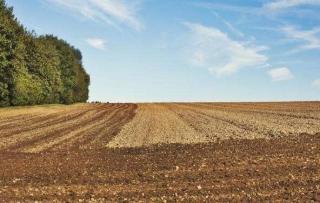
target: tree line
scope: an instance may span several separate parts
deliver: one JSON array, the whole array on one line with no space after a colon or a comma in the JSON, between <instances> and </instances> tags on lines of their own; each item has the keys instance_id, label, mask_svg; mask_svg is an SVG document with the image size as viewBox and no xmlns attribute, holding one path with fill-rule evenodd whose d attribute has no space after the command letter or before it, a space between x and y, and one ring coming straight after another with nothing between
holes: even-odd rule
<instances>
[{"instance_id":1,"label":"tree line","mask_svg":"<svg viewBox=\"0 0 320 203\"><path fill-rule=\"evenodd\" d=\"M22 25L18 21L13 13L13 8L6 6L5 0L0 0L0 106L8 106L29 105L57 103L68 104L79 102L86 102L88 98L90 78L86 72L82 64L82 56L80 51L69 44L65 41L51 35L37 36L34 32L30 32Z\"/></svg>"}]
</instances>

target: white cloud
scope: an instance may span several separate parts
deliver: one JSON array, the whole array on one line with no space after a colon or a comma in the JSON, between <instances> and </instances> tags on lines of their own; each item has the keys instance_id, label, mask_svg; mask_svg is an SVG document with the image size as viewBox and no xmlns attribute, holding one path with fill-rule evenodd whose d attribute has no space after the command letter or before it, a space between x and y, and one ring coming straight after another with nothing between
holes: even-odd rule
<instances>
[{"instance_id":1,"label":"white cloud","mask_svg":"<svg viewBox=\"0 0 320 203\"><path fill-rule=\"evenodd\" d=\"M137 0L133 0L129 1L125 0L45 0L54 4L72 11L85 17L92 20L96 20L104 22L110 25L116 25L116 23L123 23L139 31L143 29L143 24L138 20L137 15L138 8L137 7Z\"/></svg>"},{"instance_id":2,"label":"white cloud","mask_svg":"<svg viewBox=\"0 0 320 203\"><path fill-rule=\"evenodd\" d=\"M262 47L249 45L245 42L241 42L235 41L229 38L227 34L224 33L218 29L213 27L207 27L200 24L192 23L184 23L191 30L192 36L190 42L190 46L191 54L190 52L191 62L195 65L207 68L211 72L219 76L228 75L232 74L244 68L257 67L263 65L267 62L268 58L264 55L260 53L266 47Z\"/></svg>"},{"instance_id":3,"label":"white cloud","mask_svg":"<svg viewBox=\"0 0 320 203\"><path fill-rule=\"evenodd\" d=\"M313 81L312 86L316 88L320 89L320 79L316 79L318 80Z\"/></svg>"},{"instance_id":4,"label":"white cloud","mask_svg":"<svg viewBox=\"0 0 320 203\"><path fill-rule=\"evenodd\" d=\"M299 41L304 43L304 44L298 47L293 51L296 52L305 50L316 49L320 49L320 37L316 34L320 33L320 27L312 29L313 30L299 30L292 26L286 26L288 27L284 27L282 30L290 40L294 40Z\"/></svg>"},{"instance_id":5,"label":"white cloud","mask_svg":"<svg viewBox=\"0 0 320 203\"><path fill-rule=\"evenodd\" d=\"M294 77L290 70L286 67L280 67L282 68L277 68L269 70L268 73L274 82L275 81L279 81L290 80L294 78Z\"/></svg>"},{"instance_id":6,"label":"white cloud","mask_svg":"<svg viewBox=\"0 0 320 203\"><path fill-rule=\"evenodd\" d=\"M106 44L105 40L97 38L90 38L86 40L88 44L94 48L102 50L106 49L105 48L105 44Z\"/></svg>"},{"instance_id":7,"label":"white cloud","mask_svg":"<svg viewBox=\"0 0 320 203\"><path fill-rule=\"evenodd\" d=\"M277 0L275 1L269 2L265 4L264 3L264 8L265 8L270 11L278 11L294 7L302 6L307 5L320 5L320 0Z\"/></svg>"}]
</instances>

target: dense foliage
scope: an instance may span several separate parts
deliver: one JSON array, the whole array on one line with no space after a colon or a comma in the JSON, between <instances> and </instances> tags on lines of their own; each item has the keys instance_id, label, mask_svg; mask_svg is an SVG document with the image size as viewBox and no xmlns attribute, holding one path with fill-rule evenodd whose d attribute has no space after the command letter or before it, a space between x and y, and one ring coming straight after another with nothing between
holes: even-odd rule
<instances>
[{"instance_id":1,"label":"dense foliage","mask_svg":"<svg viewBox=\"0 0 320 203\"><path fill-rule=\"evenodd\" d=\"M28 32L17 20L13 14L12 9L7 7L4 0L0 0L0 106L32 105L37 104L62 103L69 104L77 102L85 102L88 98L88 88L90 81L89 76L84 69L82 63L82 56L80 51L71 46L66 42L51 35L41 36L37 36L32 32Z\"/></svg>"}]
</instances>

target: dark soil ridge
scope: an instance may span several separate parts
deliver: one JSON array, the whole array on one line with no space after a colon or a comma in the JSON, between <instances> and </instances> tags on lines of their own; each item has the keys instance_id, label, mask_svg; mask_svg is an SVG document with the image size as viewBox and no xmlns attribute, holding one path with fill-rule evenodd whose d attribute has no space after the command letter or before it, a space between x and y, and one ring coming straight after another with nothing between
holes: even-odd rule
<instances>
[{"instance_id":1,"label":"dark soil ridge","mask_svg":"<svg viewBox=\"0 0 320 203\"><path fill-rule=\"evenodd\" d=\"M196 144L182 145L184 144L156 145L149 147L110 149L72 150L63 150L56 152L45 152L34 154L15 152L0 152L0 202L21 201L56 201L61 202L88 201L95 202L116 201L120 202L135 201L152 201L219 202L231 201L260 202L269 201L292 202L320 202L320 134L312 135L303 134L299 136L269 139L241 140L225 140L216 143Z\"/></svg>"}]
</instances>

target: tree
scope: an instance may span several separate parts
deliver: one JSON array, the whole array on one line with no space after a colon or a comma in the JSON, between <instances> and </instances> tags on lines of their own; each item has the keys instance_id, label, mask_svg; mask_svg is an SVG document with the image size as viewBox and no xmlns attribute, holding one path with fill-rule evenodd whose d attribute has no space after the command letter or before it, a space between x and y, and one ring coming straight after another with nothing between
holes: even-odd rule
<instances>
[{"instance_id":1,"label":"tree","mask_svg":"<svg viewBox=\"0 0 320 203\"><path fill-rule=\"evenodd\" d=\"M7 8L4 1L0 0L0 58L0 106L6 106L10 105L12 95L11 94L13 87L13 66L12 61L14 57L14 52L17 45L16 40L16 35L15 33L17 26L15 23L14 17L12 12L12 8Z\"/></svg>"},{"instance_id":2,"label":"tree","mask_svg":"<svg viewBox=\"0 0 320 203\"><path fill-rule=\"evenodd\" d=\"M8 106L56 103L60 103L69 104L77 102L86 102L88 98L90 79L82 64L82 55L80 50L76 49L65 41L51 35L39 36L32 32L28 32L17 20L14 16L11 8L6 7L4 0L0 0L0 106Z\"/></svg>"}]
</instances>

